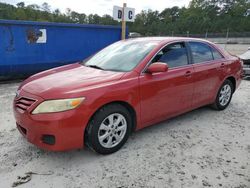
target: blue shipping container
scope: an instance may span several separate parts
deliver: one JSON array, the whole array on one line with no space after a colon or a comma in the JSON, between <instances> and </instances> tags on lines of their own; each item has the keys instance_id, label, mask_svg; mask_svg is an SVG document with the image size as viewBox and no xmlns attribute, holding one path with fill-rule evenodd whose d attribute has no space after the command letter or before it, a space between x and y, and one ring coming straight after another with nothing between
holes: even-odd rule
<instances>
[{"instance_id":1,"label":"blue shipping container","mask_svg":"<svg viewBox=\"0 0 250 188\"><path fill-rule=\"evenodd\" d=\"M24 21L4 20L0 20L0 80L4 80L16 78L26 77L37 72L58 66L73 63L84 59L110 44L120 40L121 36L121 27L115 26L94 25L70 24L57 23Z\"/></svg>"}]
</instances>

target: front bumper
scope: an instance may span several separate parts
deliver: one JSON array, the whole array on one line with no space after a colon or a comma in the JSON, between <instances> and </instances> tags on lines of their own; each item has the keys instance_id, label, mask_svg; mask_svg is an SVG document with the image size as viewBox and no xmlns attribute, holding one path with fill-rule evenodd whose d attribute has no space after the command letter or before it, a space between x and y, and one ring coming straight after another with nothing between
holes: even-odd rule
<instances>
[{"instance_id":1,"label":"front bumper","mask_svg":"<svg viewBox=\"0 0 250 188\"><path fill-rule=\"evenodd\" d=\"M250 66L248 67L243 67L243 70L244 76L250 76Z\"/></svg>"},{"instance_id":2,"label":"front bumper","mask_svg":"<svg viewBox=\"0 0 250 188\"><path fill-rule=\"evenodd\" d=\"M243 72L244 76L250 76L250 60L243 60Z\"/></svg>"},{"instance_id":3,"label":"front bumper","mask_svg":"<svg viewBox=\"0 0 250 188\"><path fill-rule=\"evenodd\" d=\"M80 108L63 112L32 115L31 112L35 107L43 101L43 99L39 97L35 96L24 91L21 91L20 96L23 96L35 99L36 102L30 106L27 110L21 111L16 107L15 103L18 98L15 98L13 106L14 115L17 123L17 127L21 134L31 143L39 147L47 150L58 151L62 151L74 149L83 148L84 146L84 130L87 124L88 120L87 115L82 112ZM46 137L48 138L49 135L49 141Z\"/></svg>"}]
</instances>

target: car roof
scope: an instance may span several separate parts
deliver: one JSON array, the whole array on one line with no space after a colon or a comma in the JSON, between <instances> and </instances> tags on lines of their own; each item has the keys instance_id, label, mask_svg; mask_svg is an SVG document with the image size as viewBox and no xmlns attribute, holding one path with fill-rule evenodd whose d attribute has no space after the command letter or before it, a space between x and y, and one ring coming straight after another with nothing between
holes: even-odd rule
<instances>
[{"instance_id":1,"label":"car roof","mask_svg":"<svg viewBox=\"0 0 250 188\"><path fill-rule=\"evenodd\" d=\"M192 42L201 42L209 44L211 46L216 49L225 57L231 56L230 55L230 54L222 48L220 46L216 45L213 43L207 40L199 38L181 37L140 37L136 38L126 39L126 41L132 41L137 42L135 41L142 42L153 42L158 44L159 45L164 45L171 42L187 41Z\"/></svg>"},{"instance_id":2,"label":"car roof","mask_svg":"<svg viewBox=\"0 0 250 188\"><path fill-rule=\"evenodd\" d=\"M138 38L127 39L127 41L133 41L144 42L142 41L149 42L158 42L159 44L161 43L165 43L175 41L196 41L203 42L212 43L206 40L197 38L181 37L140 37Z\"/></svg>"}]
</instances>

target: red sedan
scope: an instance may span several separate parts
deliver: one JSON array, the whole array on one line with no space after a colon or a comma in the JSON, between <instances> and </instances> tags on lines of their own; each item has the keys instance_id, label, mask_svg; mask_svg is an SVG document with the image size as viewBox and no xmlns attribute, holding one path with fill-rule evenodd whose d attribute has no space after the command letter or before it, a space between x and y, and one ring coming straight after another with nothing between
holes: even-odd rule
<instances>
[{"instance_id":1,"label":"red sedan","mask_svg":"<svg viewBox=\"0 0 250 188\"><path fill-rule=\"evenodd\" d=\"M23 82L17 92L13 107L18 129L28 141L43 149L58 151L80 148L86 145L98 153L105 154L113 153L122 147L127 140L131 132L206 105L211 105L218 110L224 110L229 104L233 94L241 82L242 73L242 65L238 58L229 54L208 41L188 38L159 38L144 38L121 41L110 45L93 56L82 62L53 69L32 76Z\"/></svg>"}]
</instances>

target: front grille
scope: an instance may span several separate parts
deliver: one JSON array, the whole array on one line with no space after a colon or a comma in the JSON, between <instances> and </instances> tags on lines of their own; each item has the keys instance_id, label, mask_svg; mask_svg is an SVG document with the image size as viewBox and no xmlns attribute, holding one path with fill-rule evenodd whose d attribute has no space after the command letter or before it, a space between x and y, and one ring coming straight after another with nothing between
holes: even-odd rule
<instances>
[{"instance_id":1,"label":"front grille","mask_svg":"<svg viewBox=\"0 0 250 188\"><path fill-rule=\"evenodd\" d=\"M245 64L244 63L243 68L250 68L250 64Z\"/></svg>"},{"instance_id":2,"label":"front grille","mask_svg":"<svg viewBox=\"0 0 250 188\"><path fill-rule=\"evenodd\" d=\"M17 99L15 103L15 107L22 112L26 111L35 101L36 100L24 97L20 97L22 98Z\"/></svg>"}]
</instances>

